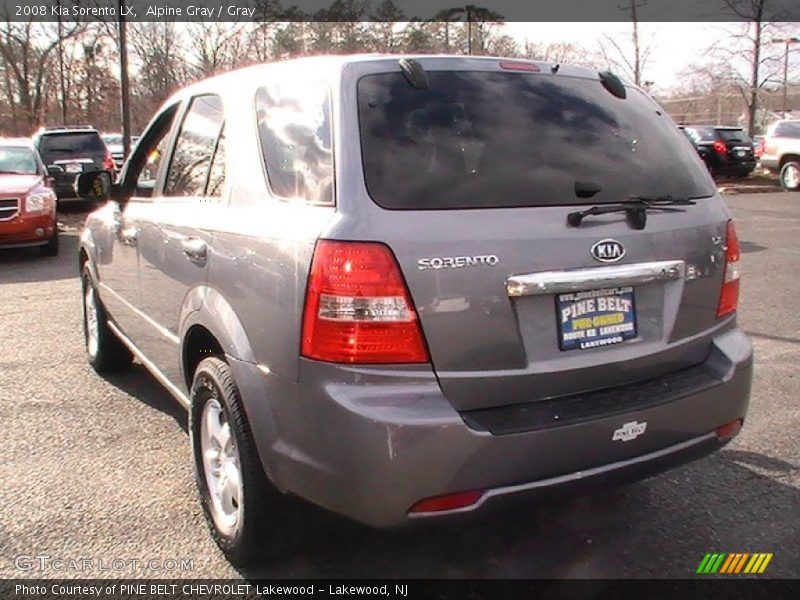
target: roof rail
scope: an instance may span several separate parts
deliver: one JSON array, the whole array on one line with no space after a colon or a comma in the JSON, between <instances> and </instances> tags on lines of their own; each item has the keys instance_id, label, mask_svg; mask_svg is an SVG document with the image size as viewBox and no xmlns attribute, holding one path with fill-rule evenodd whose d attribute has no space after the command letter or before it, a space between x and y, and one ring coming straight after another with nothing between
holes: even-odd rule
<instances>
[{"instance_id":1,"label":"roof rail","mask_svg":"<svg viewBox=\"0 0 800 600\"><path fill-rule=\"evenodd\" d=\"M62 126L57 126L43 127L42 131L71 130L69 129L95 129L95 127L91 125L64 125Z\"/></svg>"}]
</instances>

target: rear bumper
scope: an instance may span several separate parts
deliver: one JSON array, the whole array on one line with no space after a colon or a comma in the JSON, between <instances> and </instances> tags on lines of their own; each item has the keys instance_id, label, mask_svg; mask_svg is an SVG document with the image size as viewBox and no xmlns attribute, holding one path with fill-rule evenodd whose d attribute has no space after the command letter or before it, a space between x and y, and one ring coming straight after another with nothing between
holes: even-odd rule
<instances>
[{"instance_id":1,"label":"rear bumper","mask_svg":"<svg viewBox=\"0 0 800 600\"><path fill-rule=\"evenodd\" d=\"M0 248L22 247L43 245L53 236L56 230L56 219L55 214L47 213L48 214L29 215L21 214L9 221L0 222Z\"/></svg>"},{"instance_id":2,"label":"rear bumper","mask_svg":"<svg viewBox=\"0 0 800 600\"><path fill-rule=\"evenodd\" d=\"M717 335L705 366L716 375L718 383L655 405L636 408L611 416L595 414L583 421L500 436L471 428L444 398L433 373L419 368L348 368L301 360L299 382L291 382L248 363L231 360L263 463L278 488L365 523L383 527L399 526L418 519L478 512L531 496L578 489L587 485L638 479L712 452L723 445L713 434L717 427L746 416L752 372L752 350L748 338L737 328ZM409 508L422 499L469 490L483 490L482 498L472 506L447 513L409 514ZM627 441L613 440L615 431L632 422L647 423L645 433Z\"/></svg>"}]
</instances>

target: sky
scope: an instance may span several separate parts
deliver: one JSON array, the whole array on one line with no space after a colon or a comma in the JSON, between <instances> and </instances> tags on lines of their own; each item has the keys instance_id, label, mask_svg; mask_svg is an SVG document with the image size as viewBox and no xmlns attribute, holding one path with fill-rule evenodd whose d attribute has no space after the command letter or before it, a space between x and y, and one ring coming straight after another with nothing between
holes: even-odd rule
<instances>
[{"instance_id":1,"label":"sky","mask_svg":"<svg viewBox=\"0 0 800 600\"><path fill-rule=\"evenodd\" d=\"M653 50L644 70L644 80L653 81L653 91L666 90L679 84L681 72L692 65L715 40L725 37L732 28L741 26L729 23L681 23L640 23L639 28L640 41L653 45ZM504 33L513 36L521 45L526 39L541 43L576 43L594 51L605 34L620 40L630 39L633 25L629 22L588 23L534 23L512 22L506 23L503 28Z\"/></svg>"}]
</instances>

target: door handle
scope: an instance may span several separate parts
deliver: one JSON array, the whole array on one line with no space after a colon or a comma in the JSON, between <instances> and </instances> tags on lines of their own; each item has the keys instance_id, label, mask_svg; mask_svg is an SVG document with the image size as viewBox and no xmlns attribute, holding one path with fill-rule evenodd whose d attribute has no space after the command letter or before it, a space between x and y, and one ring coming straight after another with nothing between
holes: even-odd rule
<instances>
[{"instance_id":1,"label":"door handle","mask_svg":"<svg viewBox=\"0 0 800 600\"><path fill-rule=\"evenodd\" d=\"M124 228L120 231L120 235L122 243L129 246L135 246L138 238L139 230L136 226L129 226Z\"/></svg>"},{"instance_id":2,"label":"door handle","mask_svg":"<svg viewBox=\"0 0 800 600\"><path fill-rule=\"evenodd\" d=\"M184 254L189 260L201 262L205 261L207 258L207 244L201 239L192 237L181 240L181 246Z\"/></svg>"}]
</instances>

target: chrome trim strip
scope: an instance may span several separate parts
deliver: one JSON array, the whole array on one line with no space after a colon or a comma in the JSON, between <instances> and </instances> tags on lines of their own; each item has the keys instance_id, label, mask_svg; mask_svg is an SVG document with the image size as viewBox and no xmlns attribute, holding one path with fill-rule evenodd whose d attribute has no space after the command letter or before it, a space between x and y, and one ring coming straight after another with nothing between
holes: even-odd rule
<instances>
[{"instance_id":1,"label":"chrome trim strip","mask_svg":"<svg viewBox=\"0 0 800 600\"><path fill-rule=\"evenodd\" d=\"M444 511L420 513L408 513L408 518L430 518L477 510L489 499L510 494L555 486L578 481L613 472L621 469L667 456L706 442L716 437L715 431L647 454L585 470L526 483L488 489L475 504L466 507Z\"/></svg>"},{"instance_id":2,"label":"chrome trim strip","mask_svg":"<svg viewBox=\"0 0 800 600\"><path fill-rule=\"evenodd\" d=\"M685 277L685 262L681 260L671 260L632 264L559 271L549 271L511 276L506 281L506 289L509 297L518 297L534 295L544 295L600 288L628 286L660 281L674 281Z\"/></svg>"},{"instance_id":3,"label":"chrome trim strip","mask_svg":"<svg viewBox=\"0 0 800 600\"><path fill-rule=\"evenodd\" d=\"M180 342L180 338L167 329L165 328L139 309L133 305L107 285L100 281L100 287L112 295L129 309L144 320L177 346Z\"/></svg>"},{"instance_id":4,"label":"chrome trim strip","mask_svg":"<svg viewBox=\"0 0 800 600\"><path fill-rule=\"evenodd\" d=\"M190 402L187 396L176 386L140 351L130 339L125 336L117 326L110 319L107 323L112 331L120 340L142 363L145 367L173 396L186 410L189 410Z\"/></svg>"}]
</instances>

